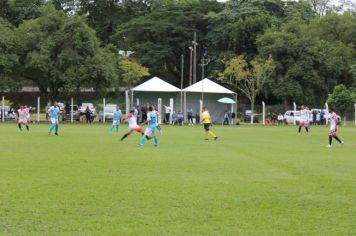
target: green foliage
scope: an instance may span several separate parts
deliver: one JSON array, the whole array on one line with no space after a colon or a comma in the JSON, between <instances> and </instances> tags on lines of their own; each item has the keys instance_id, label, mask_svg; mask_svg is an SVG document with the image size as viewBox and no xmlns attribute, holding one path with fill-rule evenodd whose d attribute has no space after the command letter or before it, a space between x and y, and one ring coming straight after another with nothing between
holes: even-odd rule
<instances>
[{"instance_id":1,"label":"green foliage","mask_svg":"<svg viewBox=\"0 0 356 236\"><path fill-rule=\"evenodd\" d=\"M233 85L237 91L235 92L241 92L248 98L251 103L251 109L253 112L255 101L257 96L262 90L266 81L266 80L270 78L275 68L273 59L270 56L267 60L263 61L255 59L249 62L245 61L244 56L239 56L229 60L225 62L225 68L223 72L219 74L219 79L224 82ZM251 123L253 122L253 118L251 115Z\"/></svg>"},{"instance_id":2,"label":"green foliage","mask_svg":"<svg viewBox=\"0 0 356 236\"><path fill-rule=\"evenodd\" d=\"M341 113L341 115L345 116L347 112L352 112L354 107L354 105L356 102L356 93L352 92L351 90L347 89L345 85L339 85L334 88L334 89L333 93L328 96L327 102L329 106L334 108L337 111Z\"/></svg>"},{"instance_id":3,"label":"green foliage","mask_svg":"<svg viewBox=\"0 0 356 236\"><path fill-rule=\"evenodd\" d=\"M41 8L41 16L34 20L26 22L19 27L17 33L20 43L20 62L24 65L21 72L22 76L38 85L42 93L48 94L50 98L55 99L61 93L65 92L72 93L76 91L81 87L92 87L98 91L103 91L118 81L116 59L113 53L108 50L99 47L99 42L95 35L95 32L86 24L85 19L76 15L71 18L64 13L55 9L50 4Z\"/></svg>"},{"instance_id":4,"label":"green foliage","mask_svg":"<svg viewBox=\"0 0 356 236\"><path fill-rule=\"evenodd\" d=\"M138 63L134 60L125 58L119 61L119 67L121 71L122 80L130 89L135 84L139 82L143 77L146 77L150 75L149 70Z\"/></svg>"},{"instance_id":5,"label":"green foliage","mask_svg":"<svg viewBox=\"0 0 356 236\"><path fill-rule=\"evenodd\" d=\"M13 90L18 88L20 81L11 79L11 77L16 77L13 72L14 72L18 63L18 57L16 53L17 48L17 39L14 31L11 25L7 21L0 17L0 50L1 48L0 55L0 91L9 90Z\"/></svg>"}]
</instances>

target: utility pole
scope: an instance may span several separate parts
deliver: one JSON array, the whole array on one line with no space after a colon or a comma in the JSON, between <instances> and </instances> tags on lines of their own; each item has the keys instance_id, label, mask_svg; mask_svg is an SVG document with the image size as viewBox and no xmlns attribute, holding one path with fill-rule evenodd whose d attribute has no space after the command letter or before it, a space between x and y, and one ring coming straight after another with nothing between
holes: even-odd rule
<instances>
[{"instance_id":1,"label":"utility pole","mask_svg":"<svg viewBox=\"0 0 356 236\"><path fill-rule=\"evenodd\" d=\"M182 53L181 58L181 88L180 86L181 92L181 102L180 100L181 105L180 103L181 109L180 109L182 113L183 111L183 93L182 89L183 91L183 87L184 71L184 56Z\"/></svg>"},{"instance_id":2,"label":"utility pole","mask_svg":"<svg viewBox=\"0 0 356 236\"><path fill-rule=\"evenodd\" d=\"M193 83L196 83L197 81L197 77L196 79L197 73L196 67L197 63L197 44L198 46L196 32L194 32L194 41L192 41L193 45L194 55L193 70Z\"/></svg>"},{"instance_id":3,"label":"utility pole","mask_svg":"<svg viewBox=\"0 0 356 236\"><path fill-rule=\"evenodd\" d=\"M192 60L193 54L192 56L193 52L193 48L191 47L189 47L190 53L190 64L189 79L189 85L192 85L192 66L193 62Z\"/></svg>"}]
</instances>

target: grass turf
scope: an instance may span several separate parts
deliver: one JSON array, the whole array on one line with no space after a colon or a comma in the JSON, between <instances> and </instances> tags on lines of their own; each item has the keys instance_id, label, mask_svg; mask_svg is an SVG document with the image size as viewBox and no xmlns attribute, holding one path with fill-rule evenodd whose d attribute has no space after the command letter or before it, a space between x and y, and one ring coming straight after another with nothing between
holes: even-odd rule
<instances>
[{"instance_id":1,"label":"grass turf","mask_svg":"<svg viewBox=\"0 0 356 236\"><path fill-rule=\"evenodd\" d=\"M327 127L313 127L311 136L296 135L296 127L279 127L245 126L227 127L215 126L211 129L220 137L217 141L203 141L202 127L177 127L163 126L163 135L159 135L159 148L154 148L152 139L142 148L136 147L140 136L136 133L122 142L118 141L127 126L121 127L119 134L108 132L109 125L61 125L59 137L47 135L48 125L31 125L31 133L18 133L15 124L0 124L0 234L27 235L239 235L356 235L356 130L352 127L342 127L339 131L340 138L346 141L342 147L335 142L332 149L327 149Z\"/></svg>"}]
</instances>

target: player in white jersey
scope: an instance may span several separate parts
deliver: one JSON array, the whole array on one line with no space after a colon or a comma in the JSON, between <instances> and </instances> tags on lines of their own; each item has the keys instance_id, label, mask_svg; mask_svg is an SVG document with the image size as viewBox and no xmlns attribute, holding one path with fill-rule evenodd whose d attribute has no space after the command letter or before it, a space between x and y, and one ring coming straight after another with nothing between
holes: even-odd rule
<instances>
[{"instance_id":1,"label":"player in white jersey","mask_svg":"<svg viewBox=\"0 0 356 236\"><path fill-rule=\"evenodd\" d=\"M134 115L134 110L131 110L130 112L124 120L124 121L128 122L129 128L128 126L128 130L125 134L121 139L122 142L127 136L128 136L135 131L141 133L143 135L144 133L142 131L142 127L137 124L137 121Z\"/></svg>"},{"instance_id":2,"label":"player in white jersey","mask_svg":"<svg viewBox=\"0 0 356 236\"><path fill-rule=\"evenodd\" d=\"M300 114L301 112L300 118L298 132L299 135L301 132L302 127L305 127L305 129L307 133L308 136L309 134L309 113L308 109L307 109L303 106L301 106L301 109Z\"/></svg>"},{"instance_id":3,"label":"player in white jersey","mask_svg":"<svg viewBox=\"0 0 356 236\"><path fill-rule=\"evenodd\" d=\"M19 131L22 131L22 125L25 125L28 132L29 130L29 128L26 116L27 116L26 111L26 110L23 106L19 106L21 107L17 110L18 120L18 125Z\"/></svg>"},{"instance_id":4,"label":"player in white jersey","mask_svg":"<svg viewBox=\"0 0 356 236\"><path fill-rule=\"evenodd\" d=\"M341 144L345 143L339 139L337 135L337 128L338 122L337 115L332 108L329 108L330 118L330 126L328 135L329 137L329 145L328 143L327 147L332 147L332 140L333 138L337 140L340 144Z\"/></svg>"},{"instance_id":5,"label":"player in white jersey","mask_svg":"<svg viewBox=\"0 0 356 236\"><path fill-rule=\"evenodd\" d=\"M29 108L25 105L24 107L26 115L27 123L30 123L31 122L30 115L30 108Z\"/></svg>"}]
</instances>

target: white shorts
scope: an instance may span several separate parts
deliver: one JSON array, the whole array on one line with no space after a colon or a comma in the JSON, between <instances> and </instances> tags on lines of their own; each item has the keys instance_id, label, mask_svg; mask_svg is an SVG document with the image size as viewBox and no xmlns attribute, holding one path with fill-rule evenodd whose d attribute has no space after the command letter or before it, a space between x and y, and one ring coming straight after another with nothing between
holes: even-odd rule
<instances>
[{"instance_id":1,"label":"white shorts","mask_svg":"<svg viewBox=\"0 0 356 236\"><path fill-rule=\"evenodd\" d=\"M51 119L51 123L54 124L58 124L58 119L52 118Z\"/></svg>"},{"instance_id":2,"label":"white shorts","mask_svg":"<svg viewBox=\"0 0 356 236\"><path fill-rule=\"evenodd\" d=\"M25 118L20 119L18 120L18 124L27 124L27 119Z\"/></svg>"},{"instance_id":3,"label":"white shorts","mask_svg":"<svg viewBox=\"0 0 356 236\"><path fill-rule=\"evenodd\" d=\"M132 131L141 132L142 131L142 127L137 125L138 126L129 126L128 131L129 132L134 132Z\"/></svg>"},{"instance_id":4,"label":"white shorts","mask_svg":"<svg viewBox=\"0 0 356 236\"><path fill-rule=\"evenodd\" d=\"M155 129L157 128L152 128L154 129L147 127L144 134L146 136L151 137L155 135Z\"/></svg>"},{"instance_id":5,"label":"white shorts","mask_svg":"<svg viewBox=\"0 0 356 236\"><path fill-rule=\"evenodd\" d=\"M113 125L120 125L120 124L119 120L113 120L112 126Z\"/></svg>"}]
</instances>

